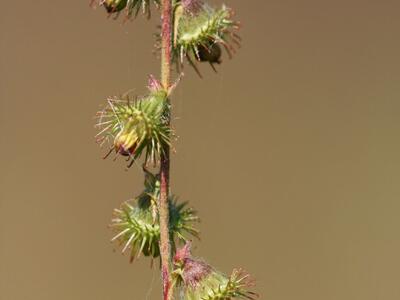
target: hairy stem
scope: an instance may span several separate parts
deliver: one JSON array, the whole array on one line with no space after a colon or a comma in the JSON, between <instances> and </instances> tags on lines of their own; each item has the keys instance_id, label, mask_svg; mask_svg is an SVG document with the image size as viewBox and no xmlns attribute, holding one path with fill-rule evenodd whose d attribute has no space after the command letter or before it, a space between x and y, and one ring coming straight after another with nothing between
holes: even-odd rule
<instances>
[{"instance_id":1,"label":"hairy stem","mask_svg":"<svg viewBox=\"0 0 400 300\"><path fill-rule=\"evenodd\" d=\"M162 0L162 39L161 62L161 80L164 87L168 89L170 85L171 71L171 65L172 31L172 0Z\"/></svg>"},{"instance_id":2,"label":"hairy stem","mask_svg":"<svg viewBox=\"0 0 400 300\"><path fill-rule=\"evenodd\" d=\"M160 248L163 288L163 296L164 300L171 300L173 294L171 276L171 250L169 230L169 209L168 204L169 182L170 158L170 148L167 146L164 153L161 157L160 174L160 197L158 205L159 206L160 228ZM161 62L161 79L163 87L167 90L170 86L171 70L171 63L172 11L172 0L162 0L162 39Z\"/></svg>"}]
</instances>

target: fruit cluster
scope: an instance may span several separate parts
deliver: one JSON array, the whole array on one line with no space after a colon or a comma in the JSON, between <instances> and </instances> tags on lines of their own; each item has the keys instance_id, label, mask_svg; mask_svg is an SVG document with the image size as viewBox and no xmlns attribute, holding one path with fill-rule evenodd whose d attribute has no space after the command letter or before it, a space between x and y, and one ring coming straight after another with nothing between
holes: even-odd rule
<instances>
[{"instance_id":1,"label":"fruit cluster","mask_svg":"<svg viewBox=\"0 0 400 300\"><path fill-rule=\"evenodd\" d=\"M128 94L118 97L109 98L106 107L97 114L98 120L96 125L99 129L96 140L102 145L109 144L108 156L114 152L116 157L125 156L130 165L143 158L144 191L132 200L124 202L119 208L114 210L113 217L110 226L116 234L111 240L120 243L123 253L128 253L131 261L142 255L153 259L162 256L170 259L163 258L162 262L168 261L168 266L162 269L164 279L164 297L168 298L169 287L177 287L184 300L228 300L238 298L254 300L258 295L248 290L252 285L249 275L239 270L234 270L230 276L223 274L202 260L192 257L190 249L190 237L198 237L199 232L193 225L199 220L194 210L187 207L186 203L179 203L176 197L165 192L168 188L168 183L161 185L162 172L154 174L147 168L156 166L168 156L171 140L175 136L170 123L170 96L174 86L164 86L151 75L148 86L149 92L143 97L132 97ZM240 46L240 39L234 31L240 26L233 18L233 11L225 6L217 9L200 0L173 0L172 12L164 15L172 16L172 33L163 36L171 37L172 56L168 60L174 61L180 71L186 59L200 75L196 62L208 62L215 71L215 65L222 62L222 48L231 56L235 50L234 45ZM160 0L92 0L105 8L108 14L116 18L123 13L126 18L136 17L141 11L149 17L151 4L160 7ZM170 241L170 252L167 247L160 247L162 240ZM171 268L171 276L164 276L164 272ZM178 243L183 244L182 248L178 249ZM168 208L159 204L168 204ZM164 194L164 201L159 200ZM170 255L174 255L173 262Z\"/></svg>"}]
</instances>

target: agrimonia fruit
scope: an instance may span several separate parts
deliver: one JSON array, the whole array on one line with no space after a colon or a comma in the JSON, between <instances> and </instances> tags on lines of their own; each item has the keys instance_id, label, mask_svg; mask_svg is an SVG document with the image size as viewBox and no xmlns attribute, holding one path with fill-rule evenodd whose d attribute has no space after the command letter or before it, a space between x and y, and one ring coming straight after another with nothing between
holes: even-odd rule
<instances>
[{"instance_id":1,"label":"agrimonia fruit","mask_svg":"<svg viewBox=\"0 0 400 300\"><path fill-rule=\"evenodd\" d=\"M174 20L174 59L181 65L185 57L193 67L197 70L195 61L208 62L214 68L215 63L220 64L222 54L221 47L225 48L230 58L235 51L233 44L240 46L240 38L234 31L239 28L239 23L233 20L233 11L224 5L218 9L213 8L208 5L201 2L191 2L185 6L185 1L175 7Z\"/></svg>"},{"instance_id":2,"label":"agrimonia fruit","mask_svg":"<svg viewBox=\"0 0 400 300\"><path fill-rule=\"evenodd\" d=\"M168 125L169 111L169 105L166 100L167 93L160 89L151 91L147 96L132 99L128 94L120 98L111 98L107 100L108 104L104 110L97 113L98 121L97 126L100 130L97 136L97 141L101 144L107 143L111 145L107 156L114 151L118 155L126 156L128 161L132 163L143 154L145 155L145 162L155 164L159 161L160 155L165 152L165 147L170 144L171 129Z\"/></svg>"},{"instance_id":3,"label":"agrimonia fruit","mask_svg":"<svg viewBox=\"0 0 400 300\"><path fill-rule=\"evenodd\" d=\"M216 270L204 261L191 256L190 243L187 243L184 247L178 250L174 257L174 284L178 286L181 290L185 300L227 300L235 298L250 299L255 299L257 294L248 289L254 285L248 274L241 270L233 270L232 274L228 276Z\"/></svg>"},{"instance_id":4,"label":"agrimonia fruit","mask_svg":"<svg viewBox=\"0 0 400 300\"><path fill-rule=\"evenodd\" d=\"M116 234L111 241L117 241L122 247L122 253L129 251L130 260L132 261L141 254L155 258L160 255L159 242L160 244L160 234L159 215L157 209L157 205L160 189L159 175L153 174L144 168L145 176L145 189L139 196L132 200L124 202L120 208L114 210L111 227ZM190 236L194 237L198 237L198 231L193 224L199 220L193 209L186 207L188 203L182 202L180 204L174 196L170 196L169 201L169 210L170 238L172 242L172 251L175 252L176 248L176 242L186 242Z\"/></svg>"}]
</instances>

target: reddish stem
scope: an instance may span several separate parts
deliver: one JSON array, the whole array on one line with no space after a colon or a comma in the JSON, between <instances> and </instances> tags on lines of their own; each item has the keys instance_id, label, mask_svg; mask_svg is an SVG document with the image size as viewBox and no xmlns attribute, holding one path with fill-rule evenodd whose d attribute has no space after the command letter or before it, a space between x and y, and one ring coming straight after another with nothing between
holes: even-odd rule
<instances>
[{"instance_id":1,"label":"reddish stem","mask_svg":"<svg viewBox=\"0 0 400 300\"><path fill-rule=\"evenodd\" d=\"M161 63L161 80L164 87L166 89L170 88L171 68L172 32L172 0L162 0L162 17L161 15L162 21L162 40Z\"/></svg>"},{"instance_id":2,"label":"reddish stem","mask_svg":"<svg viewBox=\"0 0 400 300\"><path fill-rule=\"evenodd\" d=\"M169 228L169 209L168 205L170 158L170 148L167 146L164 153L161 155L160 176L160 197L158 205L159 206L160 228L160 250L163 286L163 300L171 300L173 292L172 288L171 271L171 250ZM172 0L162 0L162 33L161 68L161 81L164 88L168 90L170 86L171 74L172 26Z\"/></svg>"}]
</instances>

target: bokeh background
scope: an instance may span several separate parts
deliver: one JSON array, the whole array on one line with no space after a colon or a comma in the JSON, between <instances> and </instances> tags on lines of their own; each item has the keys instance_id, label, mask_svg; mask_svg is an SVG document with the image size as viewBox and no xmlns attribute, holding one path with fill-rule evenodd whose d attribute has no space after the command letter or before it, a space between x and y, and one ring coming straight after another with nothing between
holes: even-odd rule
<instances>
[{"instance_id":1,"label":"bokeh background","mask_svg":"<svg viewBox=\"0 0 400 300\"><path fill-rule=\"evenodd\" d=\"M400 300L400 141L400 84L400 5L398 1L347 1L285 0L254 1L226 0L242 22L243 47L231 62L225 57L217 75L205 65L200 66L205 78L200 80L190 68L173 98L175 125L179 135L172 167L172 186L174 192L197 208L201 217L202 241L195 243L195 255L205 258L222 271L228 272L235 267L243 267L256 278L261 299L280 300ZM157 20L147 21L142 18L125 25L107 18L103 9L91 10L87 1L4 1L0 25L0 127L1 131L0 214L0 300L59 300L160 299L160 280L157 269L149 269L149 262L143 259L131 265L109 242L111 234L107 227L113 209L142 189L142 173L136 165L126 172L124 161L101 160L104 153L94 142L93 116L109 95L117 95L135 87L138 94L144 94L147 74L159 74L159 62L152 53Z\"/></svg>"}]
</instances>

